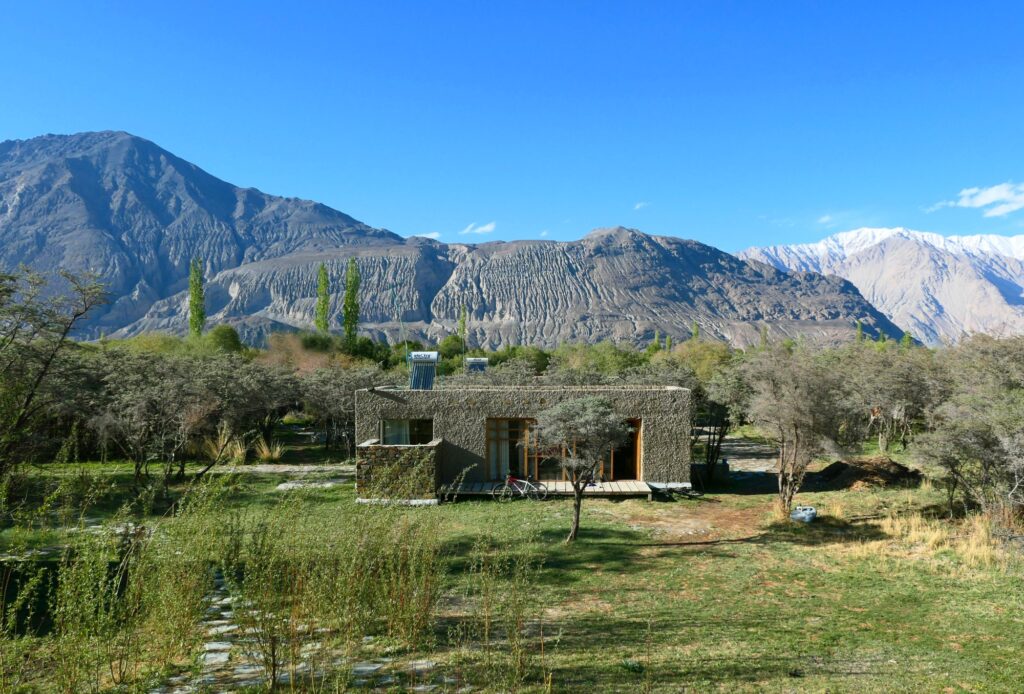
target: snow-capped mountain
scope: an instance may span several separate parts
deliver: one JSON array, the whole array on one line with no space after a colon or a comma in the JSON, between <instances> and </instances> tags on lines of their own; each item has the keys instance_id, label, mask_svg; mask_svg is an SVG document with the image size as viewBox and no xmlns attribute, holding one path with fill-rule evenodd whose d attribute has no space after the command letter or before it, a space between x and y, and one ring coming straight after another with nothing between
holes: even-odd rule
<instances>
[{"instance_id":1,"label":"snow-capped mountain","mask_svg":"<svg viewBox=\"0 0 1024 694\"><path fill-rule=\"evenodd\" d=\"M897 324L911 331L915 337L932 344L958 340L965 334L981 332L996 335L1024 334L1024 235L1014 236L986 235L948 236L899 228L862 228L837 234L816 243L751 248L739 253L740 257L763 262L779 269L817 272L839 276L852 282L866 298Z\"/></svg>"}]
</instances>

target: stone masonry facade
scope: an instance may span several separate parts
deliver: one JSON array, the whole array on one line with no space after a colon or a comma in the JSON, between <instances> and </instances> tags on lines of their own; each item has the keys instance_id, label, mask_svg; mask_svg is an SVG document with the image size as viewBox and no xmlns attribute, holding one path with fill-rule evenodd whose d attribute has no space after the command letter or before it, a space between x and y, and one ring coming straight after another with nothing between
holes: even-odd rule
<instances>
[{"instance_id":1,"label":"stone masonry facade","mask_svg":"<svg viewBox=\"0 0 1024 694\"><path fill-rule=\"evenodd\" d=\"M356 441L367 443L380 438L382 421L386 419L433 419L433 438L440 441L437 452L437 475L439 484L451 482L464 473L465 482L487 482L486 423L489 418L531 419L545 409L562 402L585 397L606 398L624 419L639 419L641 423L641 479L654 483L688 483L690 478L691 392L687 389L671 386L454 386L425 390L385 387L356 391Z\"/></svg>"},{"instance_id":2,"label":"stone masonry facade","mask_svg":"<svg viewBox=\"0 0 1024 694\"><path fill-rule=\"evenodd\" d=\"M436 491L441 482L439 474L438 455L440 440L421 446L392 446L380 445L376 439L367 441L357 446L356 486L357 496L361 498L398 495L410 499L431 499L436 497Z\"/></svg>"}]
</instances>

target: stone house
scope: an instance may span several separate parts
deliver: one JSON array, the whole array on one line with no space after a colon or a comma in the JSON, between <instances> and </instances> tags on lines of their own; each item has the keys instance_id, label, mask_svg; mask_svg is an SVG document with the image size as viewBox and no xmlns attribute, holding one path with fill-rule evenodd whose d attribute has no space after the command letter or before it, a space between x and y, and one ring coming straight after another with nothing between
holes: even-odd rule
<instances>
[{"instance_id":1,"label":"stone house","mask_svg":"<svg viewBox=\"0 0 1024 694\"><path fill-rule=\"evenodd\" d=\"M427 390L383 386L355 392L357 456L357 492L375 474L415 457L421 469L416 498L436 498L442 488L459 481L464 489L488 490L510 472L534 477L557 489L564 476L557 455L536 434L533 426L537 413L561 402L594 395L607 399L632 427L630 442L611 453L597 471L609 490L618 488L614 482L637 482L628 488L635 491L660 485L689 486L690 474L691 391L675 386L636 386L443 386Z\"/></svg>"}]
</instances>

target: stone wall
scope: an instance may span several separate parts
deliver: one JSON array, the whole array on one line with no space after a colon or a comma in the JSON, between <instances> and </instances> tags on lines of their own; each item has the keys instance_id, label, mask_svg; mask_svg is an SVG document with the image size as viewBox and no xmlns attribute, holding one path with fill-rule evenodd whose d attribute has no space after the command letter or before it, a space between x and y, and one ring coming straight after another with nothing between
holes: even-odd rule
<instances>
[{"instance_id":1,"label":"stone wall","mask_svg":"<svg viewBox=\"0 0 1024 694\"><path fill-rule=\"evenodd\" d=\"M436 499L436 491L440 483L437 453L441 442L436 440L426 445L383 445L375 440L370 440L357 446L356 485L357 498L366 498Z\"/></svg>"},{"instance_id":2,"label":"stone wall","mask_svg":"<svg viewBox=\"0 0 1024 694\"><path fill-rule=\"evenodd\" d=\"M420 391L389 387L356 391L356 441L379 438L381 419L433 419L434 437L442 440L439 452L440 480L448 483L464 472L466 481L490 482L486 464L486 419L491 418L533 418L541 411L558 403L584 397L595 396L607 398L624 419L641 419L641 478L646 481L684 483L690 480L690 451L691 395L688 389L670 386L474 386L454 387Z\"/></svg>"}]
</instances>

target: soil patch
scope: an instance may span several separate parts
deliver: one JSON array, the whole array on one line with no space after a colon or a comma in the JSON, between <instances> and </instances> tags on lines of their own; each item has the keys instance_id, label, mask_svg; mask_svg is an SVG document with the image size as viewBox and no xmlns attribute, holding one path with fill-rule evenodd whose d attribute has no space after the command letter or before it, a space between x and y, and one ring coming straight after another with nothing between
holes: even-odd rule
<instances>
[{"instance_id":1,"label":"soil patch","mask_svg":"<svg viewBox=\"0 0 1024 694\"><path fill-rule=\"evenodd\" d=\"M877 456L834 462L813 475L813 480L809 479L815 489L848 489L855 490L875 487L900 486L916 486L922 480L922 474L899 463L886 456Z\"/></svg>"}]
</instances>

